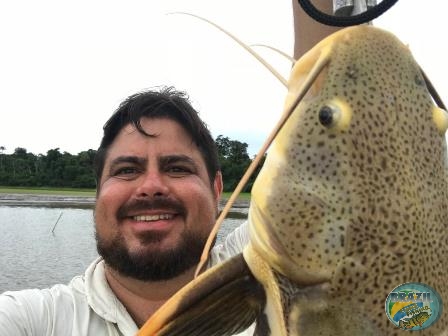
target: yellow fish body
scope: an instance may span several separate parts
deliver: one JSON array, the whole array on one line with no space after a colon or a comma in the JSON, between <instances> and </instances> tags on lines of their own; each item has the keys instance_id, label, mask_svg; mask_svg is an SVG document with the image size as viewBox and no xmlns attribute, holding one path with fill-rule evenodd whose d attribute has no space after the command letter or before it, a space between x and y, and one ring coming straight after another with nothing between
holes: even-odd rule
<instances>
[{"instance_id":1,"label":"yellow fish body","mask_svg":"<svg viewBox=\"0 0 448 336\"><path fill-rule=\"evenodd\" d=\"M291 74L284 111L294 111L274 141L263 167L254 184L249 212L250 243L240 256L207 271L179 292L144 325L139 335L231 335L257 321L257 335L278 336L407 335L388 320L384 308L386 297L396 286L408 282L420 282L430 285L439 293L443 301L448 302L448 168L445 132L448 126L447 112L436 106L420 69L407 47L388 32L369 26L358 26L344 29L326 38L295 64ZM437 323L421 332L422 335L448 335L446 313ZM303 93L303 86L311 77L313 83L296 107L297 97Z\"/></svg>"},{"instance_id":2,"label":"yellow fish body","mask_svg":"<svg viewBox=\"0 0 448 336\"><path fill-rule=\"evenodd\" d=\"M420 313L410 318L403 319L399 321L399 327L405 330L410 329L414 328L412 327L420 326L420 327L429 319L431 315L429 313L425 312L420 312Z\"/></svg>"}]
</instances>

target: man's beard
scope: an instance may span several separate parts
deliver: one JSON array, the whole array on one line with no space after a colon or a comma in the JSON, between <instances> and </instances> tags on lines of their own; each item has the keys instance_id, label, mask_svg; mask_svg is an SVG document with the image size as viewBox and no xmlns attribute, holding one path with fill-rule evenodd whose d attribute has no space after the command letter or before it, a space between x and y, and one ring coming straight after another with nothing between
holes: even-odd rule
<instances>
[{"instance_id":1,"label":"man's beard","mask_svg":"<svg viewBox=\"0 0 448 336\"><path fill-rule=\"evenodd\" d=\"M144 281L155 281L168 280L184 273L198 263L209 234L202 230L192 231L185 230L181 235L176 246L168 250L163 251L151 249L147 251L131 253L127 247L125 239L119 234L107 241L103 239L97 231L95 233L98 254L102 256L108 266L119 272L121 275ZM172 208L176 208L180 213L184 213L180 205L170 204L172 202L167 200L160 201L140 201L124 206L118 210L117 218L124 218L130 210L143 209L149 209L153 207ZM148 232L148 234L140 237L142 245L148 245L157 244L164 236L153 232Z\"/></svg>"},{"instance_id":2,"label":"man's beard","mask_svg":"<svg viewBox=\"0 0 448 336\"><path fill-rule=\"evenodd\" d=\"M175 248L163 251L154 251L138 253L130 253L123 238L118 235L110 241L104 241L96 231L97 250L99 254L105 260L106 264L117 271L122 275L144 281L155 281L168 280L184 273L198 263L207 238L195 235L191 232L184 232Z\"/></svg>"}]
</instances>

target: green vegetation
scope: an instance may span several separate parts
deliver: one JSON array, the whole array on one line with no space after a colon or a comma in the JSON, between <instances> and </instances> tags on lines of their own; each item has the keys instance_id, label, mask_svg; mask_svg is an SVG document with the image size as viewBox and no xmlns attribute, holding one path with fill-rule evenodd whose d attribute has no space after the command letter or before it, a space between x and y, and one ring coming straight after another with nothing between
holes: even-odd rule
<instances>
[{"instance_id":1,"label":"green vegetation","mask_svg":"<svg viewBox=\"0 0 448 336\"><path fill-rule=\"evenodd\" d=\"M75 196L79 196L94 197L96 192L94 189L81 189L59 188L36 188L14 187L10 187L0 186L0 194L8 194L6 193L15 194L25 194L48 195L56 195ZM250 193L244 192L239 195L237 199L244 200L250 200ZM227 199L231 196L232 192L224 192L221 199Z\"/></svg>"},{"instance_id":2,"label":"green vegetation","mask_svg":"<svg viewBox=\"0 0 448 336\"><path fill-rule=\"evenodd\" d=\"M246 171L252 160L249 157L247 150L248 145L239 141L230 139L221 135L220 135L215 139L219 155L219 159L223 176L223 180L224 184L223 188L225 192L232 192L235 188ZM264 161L263 159L259 166L243 190L243 192L250 192L255 179Z\"/></svg>"},{"instance_id":3,"label":"green vegetation","mask_svg":"<svg viewBox=\"0 0 448 336\"><path fill-rule=\"evenodd\" d=\"M75 195L94 195L95 184L95 177L93 171L93 167L96 151L91 149L73 155L67 152L60 152L59 148L49 149L46 155L29 153L25 148L17 147L12 154L4 154L5 147L0 146L0 187L0 193L6 193L10 192L17 193L52 194ZM215 140L218 150L224 182L224 191L229 192L233 191L251 162L247 150L248 144L219 135ZM250 192L257 171L246 186L243 192Z\"/></svg>"},{"instance_id":4,"label":"green vegetation","mask_svg":"<svg viewBox=\"0 0 448 336\"><path fill-rule=\"evenodd\" d=\"M28 152L25 148L17 147L12 155L0 154L0 185L11 187L65 188L87 188L91 189L95 188L95 180L93 172L93 161L97 151L91 150L81 152L77 155L73 155L67 152L61 153L58 148L49 150L46 155L36 155Z\"/></svg>"},{"instance_id":5,"label":"green vegetation","mask_svg":"<svg viewBox=\"0 0 448 336\"><path fill-rule=\"evenodd\" d=\"M91 197L95 196L95 190L89 189L77 189L63 188L59 189L55 188L54 189L46 188L34 188L14 187L10 187L0 186L0 194L10 193L11 194L25 194L48 195L54 195L77 196L82 196Z\"/></svg>"},{"instance_id":6,"label":"green vegetation","mask_svg":"<svg viewBox=\"0 0 448 336\"><path fill-rule=\"evenodd\" d=\"M251 197L251 194L247 192L244 192L239 194L237 199L240 200L249 201ZM232 193L230 192L224 192L222 196L222 199L226 199L230 198L230 197Z\"/></svg>"}]
</instances>

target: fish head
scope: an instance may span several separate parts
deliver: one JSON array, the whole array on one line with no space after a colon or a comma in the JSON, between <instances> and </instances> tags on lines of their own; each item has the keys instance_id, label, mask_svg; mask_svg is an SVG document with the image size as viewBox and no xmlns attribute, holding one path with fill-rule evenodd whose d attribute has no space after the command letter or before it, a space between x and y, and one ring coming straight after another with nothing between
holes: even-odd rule
<instances>
[{"instance_id":1,"label":"fish head","mask_svg":"<svg viewBox=\"0 0 448 336\"><path fill-rule=\"evenodd\" d=\"M256 334L286 336L399 335L401 331L387 320L384 303L388 294L399 284L409 282L425 283L436 289L443 301L448 301L448 283L445 272L448 253L448 167L444 134L448 125L448 116L444 110L436 106L426 84L426 79L406 46L389 33L373 27L362 26L344 29L324 40L298 61L292 70L284 115L291 114L275 139L253 187L249 215L250 242L239 255L206 271L178 292L144 324L138 335L231 335L257 321ZM446 313L430 331L435 335L442 335L448 322ZM409 320L402 320L401 327L409 325Z\"/></svg>"},{"instance_id":2,"label":"fish head","mask_svg":"<svg viewBox=\"0 0 448 336\"><path fill-rule=\"evenodd\" d=\"M384 314L383 302L387 295L396 285L409 281L419 281L429 283L446 294L447 288L438 268L444 264L439 251L446 252L448 213L448 183L445 133L448 119L446 111L437 106L428 90L423 73L407 47L390 33L371 26L361 26L344 29L325 39L294 65L289 82L289 90L285 103L285 111L294 108L293 112L270 148L265 163L254 184L249 215L251 245L275 270L300 286L320 286L321 296L334 297L339 306L349 301L357 302ZM323 57L328 59L302 100L295 106L298 94L312 69ZM428 267L411 270L416 263Z\"/></svg>"}]
</instances>

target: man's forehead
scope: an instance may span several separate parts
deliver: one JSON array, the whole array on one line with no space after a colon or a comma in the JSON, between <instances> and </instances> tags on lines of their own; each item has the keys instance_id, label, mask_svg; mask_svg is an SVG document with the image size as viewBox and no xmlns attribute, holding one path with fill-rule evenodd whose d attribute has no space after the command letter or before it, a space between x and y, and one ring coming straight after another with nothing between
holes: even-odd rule
<instances>
[{"instance_id":1,"label":"man's forehead","mask_svg":"<svg viewBox=\"0 0 448 336\"><path fill-rule=\"evenodd\" d=\"M161 155L156 158L159 163L164 164L168 164L178 162L183 162L192 164L196 165L197 161L193 157L183 154L167 154L165 155ZM132 163L136 164L143 165L147 164L148 160L147 158L142 156L136 155L119 155L115 157L111 157L109 161L110 161L112 165L126 163Z\"/></svg>"},{"instance_id":2,"label":"man's forehead","mask_svg":"<svg viewBox=\"0 0 448 336\"><path fill-rule=\"evenodd\" d=\"M120 135L126 135L136 133L140 133L138 134L145 135L139 130L138 130L137 126L132 123L128 123L119 131L116 138L120 137ZM143 128L144 131L152 136L157 136L157 134L154 134L147 131Z\"/></svg>"},{"instance_id":3,"label":"man's forehead","mask_svg":"<svg viewBox=\"0 0 448 336\"><path fill-rule=\"evenodd\" d=\"M129 124L123 127L109 148L106 160L110 162L118 157L135 157L146 158L150 155L155 155L161 158L166 157L188 157L194 161L199 161L198 163L205 164L205 161L199 148L193 140L189 133L176 121L166 118L142 118L141 125L146 134L137 129L135 125Z\"/></svg>"},{"instance_id":4,"label":"man's forehead","mask_svg":"<svg viewBox=\"0 0 448 336\"><path fill-rule=\"evenodd\" d=\"M118 132L117 137L118 137L122 134L133 134L135 133L142 136L147 137L147 136L154 137L164 133L173 133L184 138L188 138L193 143L193 138L190 132L177 120L167 117L141 117L138 122L130 122L122 127L122 129Z\"/></svg>"}]
</instances>

